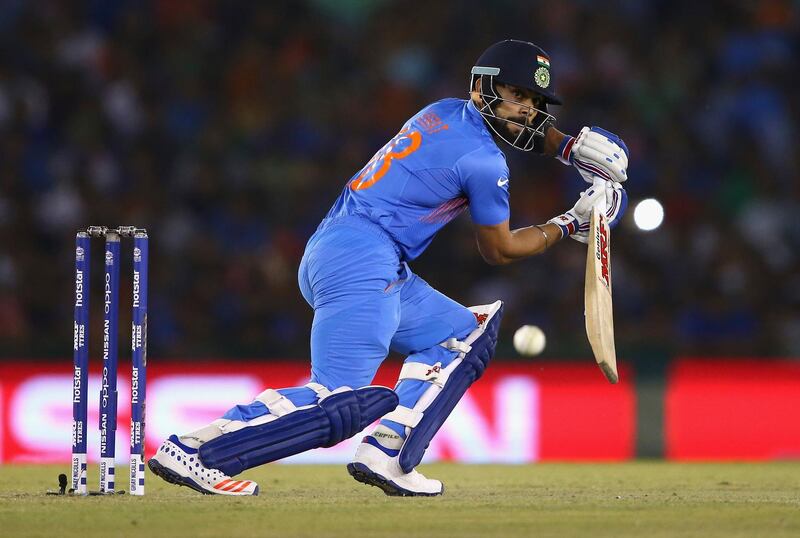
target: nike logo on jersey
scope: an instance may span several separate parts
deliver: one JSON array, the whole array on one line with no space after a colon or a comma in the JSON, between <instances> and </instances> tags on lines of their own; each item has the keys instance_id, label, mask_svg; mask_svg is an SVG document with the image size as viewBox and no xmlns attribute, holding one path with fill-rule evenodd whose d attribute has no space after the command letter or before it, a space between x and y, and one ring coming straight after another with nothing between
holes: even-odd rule
<instances>
[{"instance_id":1,"label":"nike logo on jersey","mask_svg":"<svg viewBox=\"0 0 800 538\"><path fill-rule=\"evenodd\" d=\"M497 186L499 187L503 187L509 184L509 179L507 178L499 178L497 181Z\"/></svg>"}]
</instances>

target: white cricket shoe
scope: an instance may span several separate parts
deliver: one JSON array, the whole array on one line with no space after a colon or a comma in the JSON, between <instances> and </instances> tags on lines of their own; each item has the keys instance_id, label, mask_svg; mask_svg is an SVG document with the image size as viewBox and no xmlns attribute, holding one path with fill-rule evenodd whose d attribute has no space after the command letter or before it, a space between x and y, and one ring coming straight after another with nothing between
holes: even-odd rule
<instances>
[{"instance_id":1,"label":"white cricket shoe","mask_svg":"<svg viewBox=\"0 0 800 538\"><path fill-rule=\"evenodd\" d=\"M415 470L405 474L399 465L397 456L392 457L366 441L360 443L353 461L347 465L348 472L357 481L380 488L388 496L437 496L443 494L444 486L440 481L427 478Z\"/></svg>"},{"instance_id":2,"label":"white cricket shoe","mask_svg":"<svg viewBox=\"0 0 800 538\"><path fill-rule=\"evenodd\" d=\"M249 496L258 495L259 489L257 483L249 480L234 480L217 469L205 467L200 460L197 449L191 448L181 443L177 436L173 435L161 445L155 456L148 460L148 466L152 472L166 481L175 484L189 487L203 494L213 494L243 496Z\"/></svg>"}]
</instances>

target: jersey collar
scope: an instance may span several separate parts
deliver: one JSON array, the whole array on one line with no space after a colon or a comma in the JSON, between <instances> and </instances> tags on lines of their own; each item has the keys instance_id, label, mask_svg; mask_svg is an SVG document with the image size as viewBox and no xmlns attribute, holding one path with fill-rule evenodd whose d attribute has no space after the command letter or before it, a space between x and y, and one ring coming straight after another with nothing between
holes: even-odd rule
<instances>
[{"instance_id":1,"label":"jersey collar","mask_svg":"<svg viewBox=\"0 0 800 538\"><path fill-rule=\"evenodd\" d=\"M490 139L496 146L496 142L492 133L489 129L485 119L480 113L470 98L468 98L465 108L465 115L471 123L475 125L482 134Z\"/></svg>"},{"instance_id":2,"label":"jersey collar","mask_svg":"<svg viewBox=\"0 0 800 538\"><path fill-rule=\"evenodd\" d=\"M480 113L477 109L472 100L468 98L465 109L465 114L472 123L488 133L488 130L484 119Z\"/></svg>"}]
</instances>

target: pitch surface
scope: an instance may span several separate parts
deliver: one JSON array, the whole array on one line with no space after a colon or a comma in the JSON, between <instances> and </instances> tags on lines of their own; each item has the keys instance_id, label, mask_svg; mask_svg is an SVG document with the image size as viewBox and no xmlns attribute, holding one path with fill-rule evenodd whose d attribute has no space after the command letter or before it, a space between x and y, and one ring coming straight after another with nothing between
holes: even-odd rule
<instances>
[{"instance_id":1,"label":"pitch surface","mask_svg":"<svg viewBox=\"0 0 800 538\"><path fill-rule=\"evenodd\" d=\"M713 537L800 536L800 462L757 464L674 464L659 462L636 462L620 464L547 464L516 466L471 466L444 464L422 466L421 471L446 482L446 494L438 498L401 498L385 496L381 491L355 482L342 466L305 466L271 465L242 475L260 482L262 495L251 498L207 496L163 482L147 471L147 496L77 497L44 496L45 489L57 487L57 473L67 472L66 466L0 466L0 533L4 536L80 537L111 536L190 536L371 537L507 537L522 536L665 537L696 536ZM96 468L89 467L90 487L97 474ZM121 465L117 470L123 478L128 470Z\"/></svg>"}]
</instances>

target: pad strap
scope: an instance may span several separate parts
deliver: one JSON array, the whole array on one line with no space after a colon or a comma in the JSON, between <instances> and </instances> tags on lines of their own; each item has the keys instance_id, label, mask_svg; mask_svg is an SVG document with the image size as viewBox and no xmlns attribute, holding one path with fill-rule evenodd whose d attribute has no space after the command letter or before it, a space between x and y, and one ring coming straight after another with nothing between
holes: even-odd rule
<instances>
[{"instance_id":1,"label":"pad strap","mask_svg":"<svg viewBox=\"0 0 800 538\"><path fill-rule=\"evenodd\" d=\"M322 385L318 383L313 382L309 382L304 386L314 391L317 395L318 400L321 400L331 395L331 391Z\"/></svg>"},{"instance_id":2,"label":"pad strap","mask_svg":"<svg viewBox=\"0 0 800 538\"><path fill-rule=\"evenodd\" d=\"M254 399L266 405L270 413L275 416L280 417L293 412L298 408L287 398L274 389L266 389Z\"/></svg>"},{"instance_id":3,"label":"pad strap","mask_svg":"<svg viewBox=\"0 0 800 538\"><path fill-rule=\"evenodd\" d=\"M471 351L472 347L468 344L455 338L450 338L439 345L451 351L457 351L465 354Z\"/></svg>"},{"instance_id":4,"label":"pad strap","mask_svg":"<svg viewBox=\"0 0 800 538\"><path fill-rule=\"evenodd\" d=\"M415 428L423 418L424 414L423 412L399 405L394 410L383 417L383 419L395 422L411 428Z\"/></svg>"},{"instance_id":5,"label":"pad strap","mask_svg":"<svg viewBox=\"0 0 800 538\"><path fill-rule=\"evenodd\" d=\"M446 381L446 375L439 361L432 366L427 364L416 362L405 362L402 368L398 380L411 379L429 382L440 387L442 387Z\"/></svg>"}]
</instances>

